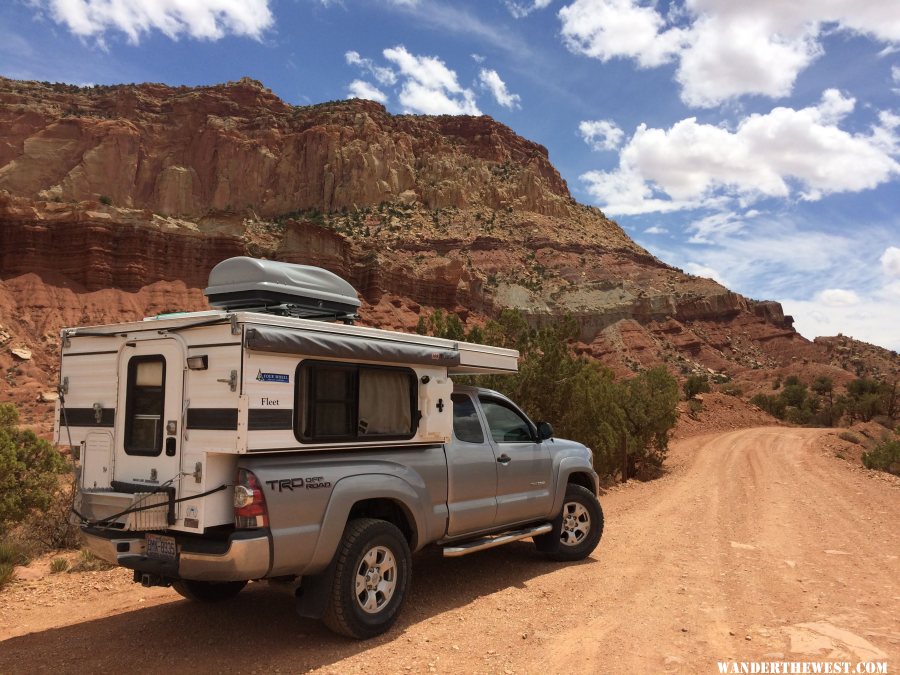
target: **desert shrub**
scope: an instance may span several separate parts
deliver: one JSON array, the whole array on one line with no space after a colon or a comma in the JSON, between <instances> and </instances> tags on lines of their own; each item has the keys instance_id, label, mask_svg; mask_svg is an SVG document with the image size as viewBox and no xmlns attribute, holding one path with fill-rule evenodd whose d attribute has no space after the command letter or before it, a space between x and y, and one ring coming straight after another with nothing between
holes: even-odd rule
<instances>
[{"instance_id":1,"label":"desert shrub","mask_svg":"<svg viewBox=\"0 0 900 675\"><path fill-rule=\"evenodd\" d=\"M101 204L106 205L111 205L112 203L112 199L108 196L104 195L100 195L98 200Z\"/></svg>"},{"instance_id":2,"label":"desert shrub","mask_svg":"<svg viewBox=\"0 0 900 675\"><path fill-rule=\"evenodd\" d=\"M94 555L89 549L81 549L78 558L73 565L70 565L69 572L99 571L111 569L115 566Z\"/></svg>"},{"instance_id":3,"label":"desert shrub","mask_svg":"<svg viewBox=\"0 0 900 675\"><path fill-rule=\"evenodd\" d=\"M862 462L866 468L884 471L900 476L900 441L896 440L884 441L862 455Z\"/></svg>"},{"instance_id":4,"label":"desert shrub","mask_svg":"<svg viewBox=\"0 0 900 675\"><path fill-rule=\"evenodd\" d=\"M12 404L0 404L0 535L4 534L14 524L20 521L35 510L45 510L50 507L59 488L59 475L69 468L62 456L46 441L37 437L32 431L17 429L18 413Z\"/></svg>"},{"instance_id":5,"label":"desert shrub","mask_svg":"<svg viewBox=\"0 0 900 675\"><path fill-rule=\"evenodd\" d=\"M741 397L744 393L742 387L732 382L730 382L722 385L720 389L721 392L727 395L735 397Z\"/></svg>"},{"instance_id":6,"label":"desert shrub","mask_svg":"<svg viewBox=\"0 0 900 675\"><path fill-rule=\"evenodd\" d=\"M74 549L79 547L78 528L69 521L73 501L72 496L73 486L70 481L64 480L59 482L48 507L40 511L33 511L26 516L16 533L23 546L32 551L35 555L52 550Z\"/></svg>"},{"instance_id":7,"label":"desert shrub","mask_svg":"<svg viewBox=\"0 0 900 675\"><path fill-rule=\"evenodd\" d=\"M9 563L0 563L0 589L1 589L14 579L14 566Z\"/></svg>"},{"instance_id":8,"label":"desert shrub","mask_svg":"<svg viewBox=\"0 0 900 675\"><path fill-rule=\"evenodd\" d=\"M848 431L843 431L837 436L841 439L848 442L856 444L862 444L862 440L857 435L852 432Z\"/></svg>"},{"instance_id":9,"label":"desert shrub","mask_svg":"<svg viewBox=\"0 0 900 675\"><path fill-rule=\"evenodd\" d=\"M687 400L693 399L697 394L709 392L710 390L710 385L707 378L705 376L697 375L692 375L683 383L683 391Z\"/></svg>"},{"instance_id":10,"label":"desert shrub","mask_svg":"<svg viewBox=\"0 0 900 675\"><path fill-rule=\"evenodd\" d=\"M697 399L689 399L688 403L690 414L695 418L702 410L703 405L701 401Z\"/></svg>"},{"instance_id":11,"label":"desert shrub","mask_svg":"<svg viewBox=\"0 0 900 675\"><path fill-rule=\"evenodd\" d=\"M68 569L69 565L68 561L64 558L54 558L50 564L50 570L53 574L64 572Z\"/></svg>"},{"instance_id":12,"label":"desert shrub","mask_svg":"<svg viewBox=\"0 0 900 675\"><path fill-rule=\"evenodd\" d=\"M30 558L27 554L21 547L10 541L0 542L0 564L21 565L26 565L30 562Z\"/></svg>"}]
</instances>

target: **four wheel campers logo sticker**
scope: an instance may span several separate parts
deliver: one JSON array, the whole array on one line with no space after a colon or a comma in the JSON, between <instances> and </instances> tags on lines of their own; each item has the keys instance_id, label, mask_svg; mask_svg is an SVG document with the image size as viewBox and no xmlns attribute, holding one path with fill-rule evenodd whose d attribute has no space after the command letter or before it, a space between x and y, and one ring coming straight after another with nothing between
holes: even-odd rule
<instances>
[{"instance_id":1,"label":"four wheel campers logo sticker","mask_svg":"<svg viewBox=\"0 0 900 675\"><path fill-rule=\"evenodd\" d=\"M259 381L268 382L289 383L289 374L271 373L263 372L259 370L255 380Z\"/></svg>"}]
</instances>

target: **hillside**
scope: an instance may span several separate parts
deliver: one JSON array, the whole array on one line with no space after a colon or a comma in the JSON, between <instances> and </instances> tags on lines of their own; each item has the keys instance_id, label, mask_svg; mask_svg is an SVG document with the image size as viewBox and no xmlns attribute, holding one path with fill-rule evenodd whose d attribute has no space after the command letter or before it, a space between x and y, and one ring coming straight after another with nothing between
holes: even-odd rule
<instances>
[{"instance_id":1,"label":"hillside","mask_svg":"<svg viewBox=\"0 0 900 675\"><path fill-rule=\"evenodd\" d=\"M296 108L283 102L258 82L246 79L224 85L194 88L150 84L84 88L0 79L0 352L1 400L17 400L29 424L47 421L52 404L39 400L55 379L57 334L62 326L122 321L173 309L205 309L202 292L209 269L223 258L244 254L323 266L348 279L364 297L363 322L411 331L420 313L437 307L456 312L467 322L480 322L507 306L521 309L536 323L571 313L581 326L581 349L623 374L664 362L677 374L714 370L745 384L746 393L765 386L774 373L828 374L840 382L858 374L900 373L897 355L839 337L811 342L796 333L778 303L746 299L711 280L688 275L651 256L597 209L577 204L544 149L488 117L393 116L375 102L352 100Z\"/></svg>"}]
</instances>

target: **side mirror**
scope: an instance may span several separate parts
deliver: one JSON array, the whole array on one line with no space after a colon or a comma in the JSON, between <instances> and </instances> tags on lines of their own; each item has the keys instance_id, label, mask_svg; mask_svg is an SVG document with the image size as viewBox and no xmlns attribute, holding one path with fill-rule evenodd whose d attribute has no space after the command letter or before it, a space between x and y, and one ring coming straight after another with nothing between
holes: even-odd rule
<instances>
[{"instance_id":1,"label":"side mirror","mask_svg":"<svg viewBox=\"0 0 900 675\"><path fill-rule=\"evenodd\" d=\"M538 438L541 441L552 438L554 434L553 428L551 424L547 422L539 422L537 426Z\"/></svg>"}]
</instances>

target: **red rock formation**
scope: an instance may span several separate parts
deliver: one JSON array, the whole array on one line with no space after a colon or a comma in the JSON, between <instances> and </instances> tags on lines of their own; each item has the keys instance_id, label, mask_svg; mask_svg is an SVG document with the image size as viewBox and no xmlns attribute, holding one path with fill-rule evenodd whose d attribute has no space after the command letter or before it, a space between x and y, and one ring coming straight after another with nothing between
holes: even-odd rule
<instances>
[{"instance_id":1,"label":"red rock formation","mask_svg":"<svg viewBox=\"0 0 900 675\"><path fill-rule=\"evenodd\" d=\"M203 309L207 272L223 258L244 254L324 266L349 280L363 295L362 321L403 331L413 329L423 308L443 307L479 324L505 306L519 308L537 325L569 313L581 327L581 351L600 359L623 375L661 362L678 374L714 370L762 384L762 373L808 363L856 369L869 352L844 354L847 345L807 341L796 333L778 303L750 301L712 281L684 274L651 256L597 209L575 203L544 149L489 118L393 116L371 101L343 101L305 107L290 107L252 79L215 87L173 88L155 84L89 88L0 80L0 378L0 399L24 402L26 421L42 420L50 408L36 399L54 378L56 343L60 327L123 321L174 309ZM31 348L34 359L24 363L10 352L15 347ZM896 356L879 355L882 370L896 367Z\"/></svg>"}]
</instances>

